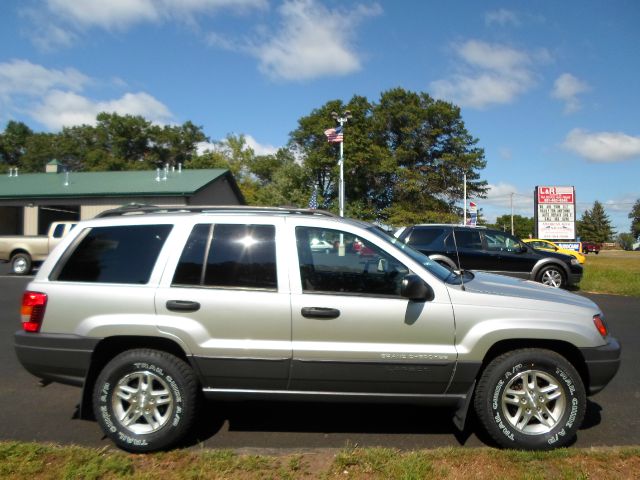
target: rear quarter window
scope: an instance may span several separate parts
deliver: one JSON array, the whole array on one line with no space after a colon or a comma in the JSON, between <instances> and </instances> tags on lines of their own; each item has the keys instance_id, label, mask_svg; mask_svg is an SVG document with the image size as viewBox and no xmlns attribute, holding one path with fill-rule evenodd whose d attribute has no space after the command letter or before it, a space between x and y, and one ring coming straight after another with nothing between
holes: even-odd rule
<instances>
[{"instance_id":1,"label":"rear quarter window","mask_svg":"<svg viewBox=\"0 0 640 480\"><path fill-rule=\"evenodd\" d=\"M63 259L63 263L54 273L52 280L97 283L147 284L159 253L172 229L172 225L137 225L131 226L93 227L85 234L83 233L70 254Z\"/></svg>"}]
</instances>

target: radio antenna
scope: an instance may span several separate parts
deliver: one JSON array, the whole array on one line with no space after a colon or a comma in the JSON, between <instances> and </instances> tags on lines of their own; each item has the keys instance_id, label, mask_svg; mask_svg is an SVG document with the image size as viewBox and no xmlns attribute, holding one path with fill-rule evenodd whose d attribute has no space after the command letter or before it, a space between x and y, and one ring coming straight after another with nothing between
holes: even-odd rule
<instances>
[{"instance_id":1,"label":"radio antenna","mask_svg":"<svg viewBox=\"0 0 640 480\"><path fill-rule=\"evenodd\" d=\"M466 291L464 284L464 271L461 264L460 259L457 242L455 231L455 226L452 230L453 239L455 248L457 261L461 283L461 290Z\"/></svg>"}]
</instances>

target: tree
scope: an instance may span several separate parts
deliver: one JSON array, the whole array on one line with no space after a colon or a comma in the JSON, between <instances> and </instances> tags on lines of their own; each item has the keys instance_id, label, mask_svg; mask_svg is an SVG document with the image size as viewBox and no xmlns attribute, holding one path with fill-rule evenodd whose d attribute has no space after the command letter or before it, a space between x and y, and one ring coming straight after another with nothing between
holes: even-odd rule
<instances>
[{"instance_id":1,"label":"tree","mask_svg":"<svg viewBox=\"0 0 640 480\"><path fill-rule=\"evenodd\" d=\"M514 235L519 238L526 239L533 235L534 235L534 229L535 225L534 218L530 217L526 217L519 215L513 215ZM495 224L492 224L491 227L500 230L511 232L511 214L506 214L496 218Z\"/></svg>"},{"instance_id":2,"label":"tree","mask_svg":"<svg viewBox=\"0 0 640 480\"><path fill-rule=\"evenodd\" d=\"M580 220L577 224L578 233L583 241L589 241L599 243L607 242L611 240L615 233L612 228L610 220L606 214L603 206L599 201L595 201L592 209L584 212Z\"/></svg>"},{"instance_id":3,"label":"tree","mask_svg":"<svg viewBox=\"0 0 640 480\"><path fill-rule=\"evenodd\" d=\"M470 197L483 198L486 191L486 182L481 180L477 171L485 167L484 152L475 146L477 142L468 132L461 117L459 108L449 103L432 99L427 93L416 93L397 88L382 94L378 103L373 103L360 96L355 96L345 105L336 100L327 103L299 120L297 129L291 133L290 147L299 154L308 173L311 187L317 186L325 206L336 208L338 170L337 161L339 144L328 144L323 132L332 125L331 112L351 111L352 117L345 126L345 140L346 214L367 219L374 219L393 224L403 224L430 221L458 221L462 211L457 205L463 197L463 174L467 175L467 186Z\"/></svg>"},{"instance_id":4,"label":"tree","mask_svg":"<svg viewBox=\"0 0 640 480\"><path fill-rule=\"evenodd\" d=\"M632 246L635 241L635 237L633 237L631 233L625 233L619 233L617 237L616 242L625 250L632 250Z\"/></svg>"},{"instance_id":5,"label":"tree","mask_svg":"<svg viewBox=\"0 0 640 480\"><path fill-rule=\"evenodd\" d=\"M34 134L28 126L21 122L12 121L8 122L4 132L0 136L0 162L5 163L10 166L15 167L19 165L21 159L25 152L28 139Z\"/></svg>"},{"instance_id":6,"label":"tree","mask_svg":"<svg viewBox=\"0 0 640 480\"><path fill-rule=\"evenodd\" d=\"M631 220L631 233L634 239L637 239L640 235L640 199L637 199L631 211L628 216Z\"/></svg>"}]
</instances>

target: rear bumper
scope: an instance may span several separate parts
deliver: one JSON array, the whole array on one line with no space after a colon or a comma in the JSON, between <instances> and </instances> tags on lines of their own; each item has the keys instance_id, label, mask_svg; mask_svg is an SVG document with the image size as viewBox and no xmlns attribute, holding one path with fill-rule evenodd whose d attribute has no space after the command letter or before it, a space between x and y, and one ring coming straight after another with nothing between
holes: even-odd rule
<instances>
[{"instance_id":1,"label":"rear bumper","mask_svg":"<svg viewBox=\"0 0 640 480\"><path fill-rule=\"evenodd\" d=\"M585 361L589 377L588 394L592 395L599 392L608 384L618 371L621 361L621 347L616 338L609 337L607 344L601 347L587 348L580 349Z\"/></svg>"},{"instance_id":2,"label":"rear bumper","mask_svg":"<svg viewBox=\"0 0 640 480\"><path fill-rule=\"evenodd\" d=\"M19 331L14 334L15 351L18 359L25 369L35 376L45 380L78 386L82 386L90 366L92 353L100 339L89 338L72 335L33 333Z\"/></svg>"}]
</instances>

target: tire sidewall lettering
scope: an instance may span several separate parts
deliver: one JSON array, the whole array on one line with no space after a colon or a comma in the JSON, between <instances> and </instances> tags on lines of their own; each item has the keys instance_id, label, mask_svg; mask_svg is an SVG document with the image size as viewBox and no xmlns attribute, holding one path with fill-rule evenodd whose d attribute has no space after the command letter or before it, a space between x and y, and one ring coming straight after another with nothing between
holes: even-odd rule
<instances>
[{"instance_id":1,"label":"tire sidewall lettering","mask_svg":"<svg viewBox=\"0 0 640 480\"><path fill-rule=\"evenodd\" d=\"M175 429L179 427L183 416L183 396L180 386L172 376L163 368L147 362L133 362L116 369L99 387L99 394L98 403L99 419L106 433L120 443L138 447L148 447L154 443L154 437L161 436L168 429ZM137 435L124 427L114 416L111 400L114 394L114 387L120 379L129 374L141 370L151 371L165 380L170 388L174 404L172 416L166 424L159 430L153 433L145 435Z\"/></svg>"},{"instance_id":2,"label":"tire sidewall lettering","mask_svg":"<svg viewBox=\"0 0 640 480\"><path fill-rule=\"evenodd\" d=\"M504 437L515 443L523 434L513 431L511 426L502 415L502 395L511 378L522 371L528 369L538 369L552 375L560 385L568 401L567 408L563 415L563 422L557 426L550 432L539 437L544 437L549 446L557 443L559 439L569 434L569 430L572 430L580 407L578 399L575 395L576 389L573 378L561 368L555 365L551 366L543 363L532 362L525 365L517 363L502 372L499 376L494 388L491 393L491 401L489 406L496 426Z\"/></svg>"}]
</instances>

